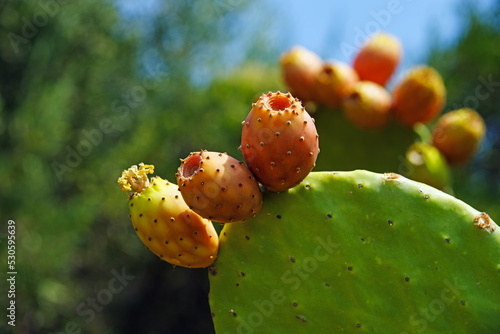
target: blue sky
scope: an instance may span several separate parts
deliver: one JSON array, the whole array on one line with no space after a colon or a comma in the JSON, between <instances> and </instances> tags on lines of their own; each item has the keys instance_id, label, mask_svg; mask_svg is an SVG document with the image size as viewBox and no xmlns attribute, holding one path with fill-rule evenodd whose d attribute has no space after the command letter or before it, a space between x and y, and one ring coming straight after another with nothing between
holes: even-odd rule
<instances>
[{"instance_id":1,"label":"blue sky","mask_svg":"<svg viewBox=\"0 0 500 334\"><path fill-rule=\"evenodd\" d=\"M256 16L262 15L271 18L271 22L266 22L267 33L270 37L269 41L282 52L295 45L301 45L317 53L324 59L333 59L351 63L356 50L363 41L374 32L381 30L389 33L399 38L403 47L403 58L397 72L393 77L392 84L409 67L425 62L426 56L433 45L452 45L460 35L464 26L464 4L471 3L481 11L490 9L494 0L363 0L345 1L323 0L257 0L246 14L240 15L239 20L243 26L248 27L239 40L227 46L228 60L226 64L229 68L239 62L245 55L237 50L243 49L241 43L251 43L254 32L263 27L255 27ZM160 0L144 0L140 2L133 0L116 0L124 15L135 17L146 17L155 12L156 5ZM214 10L237 8L245 4L246 0L208 0L207 5ZM197 71L199 77L201 72Z\"/></svg>"}]
</instances>

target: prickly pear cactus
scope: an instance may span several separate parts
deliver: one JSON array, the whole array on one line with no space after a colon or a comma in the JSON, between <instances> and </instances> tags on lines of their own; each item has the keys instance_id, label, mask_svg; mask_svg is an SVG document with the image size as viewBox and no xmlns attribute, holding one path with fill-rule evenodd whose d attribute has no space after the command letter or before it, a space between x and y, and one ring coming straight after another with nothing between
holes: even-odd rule
<instances>
[{"instance_id":1,"label":"prickly pear cactus","mask_svg":"<svg viewBox=\"0 0 500 334\"><path fill-rule=\"evenodd\" d=\"M242 223L226 224L221 232L219 257L210 269L210 301L214 324L217 333L404 333L496 333L500 327L500 229L487 215L444 193L424 184L415 182L393 173L381 174L358 170L351 172L313 172L298 186L283 193L264 193L264 205L259 215Z\"/></svg>"}]
</instances>

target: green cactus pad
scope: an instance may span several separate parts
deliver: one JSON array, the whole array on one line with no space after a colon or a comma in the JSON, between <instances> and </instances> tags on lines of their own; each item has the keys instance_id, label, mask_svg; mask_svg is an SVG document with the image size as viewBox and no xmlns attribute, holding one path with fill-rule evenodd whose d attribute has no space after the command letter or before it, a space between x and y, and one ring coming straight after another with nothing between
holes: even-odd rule
<instances>
[{"instance_id":1,"label":"green cactus pad","mask_svg":"<svg viewBox=\"0 0 500 334\"><path fill-rule=\"evenodd\" d=\"M323 108L319 108L312 116L316 121L316 126L319 137L321 151L317 158L315 170L320 171L340 170L347 171L362 168L381 173L392 171L403 173L407 170L408 165L405 159L405 153L410 145L418 138L418 134L411 128L405 127L393 121L381 130L360 130L346 120L341 111Z\"/></svg>"},{"instance_id":2,"label":"green cactus pad","mask_svg":"<svg viewBox=\"0 0 500 334\"><path fill-rule=\"evenodd\" d=\"M210 302L216 333L337 333L496 333L500 327L500 229L489 217L451 196L424 184L412 181L396 174L378 174L360 170L351 172L313 172L298 186L286 192L264 194L264 205L260 214L242 223L226 224L221 232L219 256L209 274L211 286Z\"/></svg>"}]
</instances>

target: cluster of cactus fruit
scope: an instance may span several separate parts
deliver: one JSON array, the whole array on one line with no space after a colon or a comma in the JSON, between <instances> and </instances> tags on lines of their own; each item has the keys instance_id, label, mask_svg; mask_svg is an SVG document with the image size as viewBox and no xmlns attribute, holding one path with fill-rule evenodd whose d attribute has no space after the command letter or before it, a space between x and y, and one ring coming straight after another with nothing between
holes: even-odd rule
<instances>
[{"instance_id":1,"label":"cluster of cactus fruit","mask_svg":"<svg viewBox=\"0 0 500 334\"><path fill-rule=\"evenodd\" d=\"M181 163L176 174L177 184L173 184L158 177L150 181L146 175L154 171L153 165L135 165L124 171L118 181L124 191L133 191L129 198L130 214L135 230L147 248L158 256L171 264L189 267L207 267L216 260L219 242L211 221L226 223L242 221L255 216L260 212L263 204L261 185L269 191L281 192L296 186L312 171L319 152L318 136L314 121L298 99L293 97L290 93L270 92L261 96L254 104L243 124L240 148L243 154L246 164L225 153L208 151L192 152Z\"/></svg>"},{"instance_id":2,"label":"cluster of cactus fruit","mask_svg":"<svg viewBox=\"0 0 500 334\"><path fill-rule=\"evenodd\" d=\"M446 97L446 89L440 74L434 69L426 65L415 66L407 71L390 92L385 87L397 69L402 53L401 42L395 37L385 33L377 33L362 46L350 65L339 61L325 61L312 51L299 46L292 48L281 55L280 63L284 79L291 92L306 103L314 104L331 109L340 109L346 120L359 130L371 132L382 131L393 120L401 127L411 132L415 126L433 126L432 135L427 138L420 138L418 143L409 147L406 156L412 158L406 162L419 172L411 174L412 179L430 184L444 190L449 183L449 168L466 163L474 156L484 138L486 129L483 119L476 111L466 108L454 110L441 116ZM331 112L331 110L320 110L315 118L322 117L321 113ZM434 160L425 160L432 156Z\"/></svg>"},{"instance_id":3,"label":"cluster of cactus fruit","mask_svg":"<svg viewBox=\"0 0 500 334\"><path fill-rule=\"evenodd\" d=\"M474 155L485 133L484 121L474 110L462 109L443 114L431 131L425 126L439 115L444 104L445 88L438 73L425 65L412 69L390 94L384 87L396 69L401 55L400 42L392 36L379 33L362 48L351 66L338 62L324 62L313 52L297 47L285 53L281 59L284 78L292 93L271 92L260 96L243 122L240 148L244 162L223 153L203 150L189 154L181 163L176 174L177 185L159 177L148 178L155 167L141 163L124 171L118 181L124 191L129 192L130 217L137 235L150 251L173 265L194 268L209 267L210 305L216 332L256 333L358 331L385 333L431 332L490 332L500 327L500 229L488 215L435 188L443 189L448 182L447 166L466 162ZM394 173L380 174L361 170L350 172L311 172L318 160L319 138L315 122L307 110L311 102L342 110L347 120L363 131L381 129L394 117L403 128L414 127L425 134L407 150L406 158L414 167L412 178L428 184L416 182ZM218 235L211 221L225 223Z\"/></svg>"}]
</instances>

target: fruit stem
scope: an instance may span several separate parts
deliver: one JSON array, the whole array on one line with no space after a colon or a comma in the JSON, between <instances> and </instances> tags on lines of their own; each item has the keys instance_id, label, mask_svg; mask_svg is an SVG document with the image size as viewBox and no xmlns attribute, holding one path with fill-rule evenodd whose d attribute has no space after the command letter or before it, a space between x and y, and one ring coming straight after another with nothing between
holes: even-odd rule
<instances>
[{"instance_id":1,"label":"fruit stem","mask_svg":"<svg viewBox=\"0 0 500 334\"><path fill-rule=\"evenodd\" d=\"M128 170L124 170L121 177L118 180L122 190L126 192L132 190L140 193L143 190L149 186L149 180L146 174L150 174L154 172L154 165L145 165L141 162L139 166L135 165L131 166Z\"/></svg>"}]
</instances>

